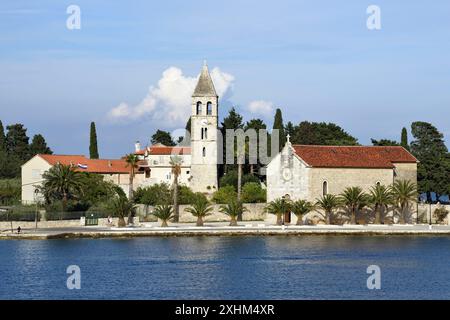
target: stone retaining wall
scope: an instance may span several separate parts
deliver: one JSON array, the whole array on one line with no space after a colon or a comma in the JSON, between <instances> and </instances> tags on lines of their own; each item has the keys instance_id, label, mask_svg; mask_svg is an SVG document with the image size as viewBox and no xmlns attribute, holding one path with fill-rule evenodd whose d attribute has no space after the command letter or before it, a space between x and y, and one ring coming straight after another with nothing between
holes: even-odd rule
<instances>
[{"instance_id":1,"label":"stone retaining wall","mask_svg":"<svg viewBox=\"0 0 450 320\"><path fill-rule=\"evenodd\" d=\"M38 228L58 228L77 227L84 226L84 222L82 225L79 219L75 220L66 220L44 221L38 221ZM12 221L12 227L15 231L19 226L23 229L30 229L35 228L35 221ZM0 231L7 230L11 229L11 222L5 221L0 221ZM105 227L108 225L107 218L98 218L98 227ZM117 225L118 218L113 218L113 225Z\"/></svg>"},{"instance_id":2,"label":"stone retaining wall","mask_svg":"<svg viewBox=\"0 0 450 320\"><path fill-rule=\"evenodd\" d=\"M255 204L244 204L248 211L243 214L243 221L263 221L269 224L276 224L276 215L268 214L265 209L266 203L257 203ZM58 220L54 221L42 221L38 222L38 228L53 228L76 227L85 226L78 220ZM418 205L419 221L415 213L414 213L410 222L428 223L430 215L430 208L432 213L439 205L420 204ZM213 205L213 213L204 219L205 222L217 222L230 221L229 217L219 211L220 205ZM139 206L138 212L141 222L154 222L158 220L151 214L154 208L152 207ZM196 217L185 211L188 205L180 205L180 222L185 223L191 223L196 222ZM12 221L12 228L15 229L19 226L24 229L31 229L35 227L35 221ZM11 222L4 221L0 221L0 230L7 230L11 229ZM107 227L108 225L106 218L98 218L98 227ZM319 214L315 212L304 218L304 222L308 223L308 220L313 220L313 217ZM296 216L291 214L291 224L296 224L297 220ZM446 218L442 224L446 224L450 225L450 219ZM118 218L113 218L113 225L117 226ZM432 223L435 224L437 222L433 213L432 216ZM445 207L450 213L450 205L440 206ZM387 215L392 216L392 211Z\"/></svg>"},{"instance_id":3,"label":"stone retaining wall","mask_svg":"<svg viewBox=\"0 0 450 320\"><path fill-rule=\"evenodd\" d=\"M248 204L244 204L248 211L243 213L243 221L263 221L267 219L267 214L265 209L266 205L265 203L252 203ZM224 214L219 211L220 205L217 204L212 206L213 210L212 214L208 216L203 220L206 222L220 222L229 221L231 218ZM186 208L191 207L188 205L179 205L180 220L179 221L183 223L189 223L196 222L197 218L193 216L188 212L185 211ZM146 210L142 207L137 211L140 213L141 219L150 222L158 220L151 214L155 208L150 206Z\"/></svg>"}]
</instances>

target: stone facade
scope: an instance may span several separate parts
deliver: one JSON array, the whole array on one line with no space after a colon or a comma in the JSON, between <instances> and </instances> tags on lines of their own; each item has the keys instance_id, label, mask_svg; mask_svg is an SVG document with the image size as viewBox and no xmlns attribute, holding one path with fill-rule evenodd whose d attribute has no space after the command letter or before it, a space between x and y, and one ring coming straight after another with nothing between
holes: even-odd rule
<instances>
[{"instance_id":1,"label":"stone facade","mask_svg":"<svg viewBox=\"0 0 450 320\"><path fill-rule=\"evenodd\" d=\"M276 156L272 160L267 167L267 198L269 202L280 197L287 196L292 200L303 199L315 202L319 198L323 196L324 192L330 194L338 195L348 187L356 186L361 187L363 191L368 192L370 188L377 184L389 186L396 180L409 180L417 184L417 161L405 150L396 149L395 152L402 154L408 153L402 156L411 158L408 158L410 162L392 162L392 164L378 167L369 162L366 168L361 165L353 167L344 162L342 167L335 167L334 163L338 162L332 159L328 162L334 164L327 167L320 158L316 160L313 154L311 162L318 162L322 166L315 166L302 159L301 155L297 154L295 148L288 142L281 152ZM377 162L383 163L379 158L379 154L375 154ZM344 154L343 158L349 157L352 154ZM313 148L318 146L310 146ZM380 154L383 155L384 150Z\"/></svg>"},{"instance_id":2,"label":"stone facade","mask_svg":"<svg viewBox=\"0 0 450 320\"><path fill-rule=\"evenodd\" d=\"M204 65L196 88L192 97L191 130L191 177L190 186L194 192L212 193L218 189L218 97L215 90L206 65Z\"/></svg>"}]
</instances>

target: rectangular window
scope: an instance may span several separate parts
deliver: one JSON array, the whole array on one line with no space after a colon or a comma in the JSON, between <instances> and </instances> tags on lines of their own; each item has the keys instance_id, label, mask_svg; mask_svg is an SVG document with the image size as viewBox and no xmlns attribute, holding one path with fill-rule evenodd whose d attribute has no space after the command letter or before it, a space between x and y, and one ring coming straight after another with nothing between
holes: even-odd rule
<instances>
[{"instance_id":1,"label":"rectangular window","mask_svg":"<svg viewBox=\"0 0 450 320\"><path fill-rule=\"evenodd\" d=\"M41 170L37 169L33 169L32 172L32 178L35 179L40 179L41 177Z\"/></svg>"}]
</instances>

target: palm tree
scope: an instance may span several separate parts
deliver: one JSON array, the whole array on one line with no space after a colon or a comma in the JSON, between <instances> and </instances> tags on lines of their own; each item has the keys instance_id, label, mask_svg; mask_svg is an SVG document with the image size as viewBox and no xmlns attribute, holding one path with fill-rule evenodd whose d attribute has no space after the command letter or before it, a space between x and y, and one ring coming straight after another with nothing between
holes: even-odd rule
<instances>
[{"instance_id":1,"label":"palm tree","mask_svg":"<svg viewBox=\"0 0 450 320\"><path fill-rule=\"evenodd\" d=\"M292 211L297 217L297 225L302 225L303 216L314 210L314 204L308 201L300 199L292 203Z\"/></svg>"},{"instance_id":2,"label":"palm tree","mask_svg":"<svg viewBox=\"0 0 450 320\"><path fill-rule=\"evenodd\" d=\"M181 165L182 161L181 157L177 156L174 156L170 158L171 171L174 177L173 184L173 201L174 213L174 217L173 221L175 222L179 222L179 216L178 195L178 180L179 176L181 173Z\"/></svg>"},{"instance_id":3,"label":"palm tree","mask_svg":"<svg viewBox=\"0 0 450 320\"><path fill-rule=\"evenodd\" d=\"M340 198L340 202L347 207L350 213L351 217L350 224L356 224L356 217L357 211L362 209L366 205L368 201L367 196L362 190L362 188L358 187L348 187L341 193Z\"/></svg>"},{"instance_id":4,"label":"palm tree","mask_svg":"<svg viewBox=\"0 0 450 320\"><path fill-rule=\"evenodd\" d=\"M185 209L185 211L190 213L195 217L197 217L197 221L196 225L199 226L203 226L203 218L209 215L210 215L213 210L213 208L210 204L206 197L202 196L198 196L194 201L194 203L189 207Z\"/></svg>"},{"instance_id":5,"label":"palm tree","mask_svg":"<svg viewBox=\"0 0 450 320\"><path fill-rule=\"evenodd\" d=\"M161 227L168 227L167 221L173 218L173 207L170 205L159 205L157 206L156 206L153 212L153 215L159 219L162 220L162 224Z\"/></svg>"},{"instance_id":6,"label":"palm tree","mask_svg":"<svg viewBox=\"0 0 450 320\"><path fill-rule=\"evenodd\" d=\"M283 215L291 210L291 205L289 201L283 198L278 198L270 202L266 208L269 213L274 214L276 215L277 219L277 225L281 225L282 223L282 215Z\"/></svg>"},{"instance_id":7,"label":"palm tree","mask_svg":"<svg viewBox=\"0 0 450 320\"><path fill-rule=\"evenodd\" d=\"M67 207L67 202L69 198L75 194L83 192L83 174L75 170L75 167L69 165L57 164L43 174L42 193L47 196L54 195L58 197L61 197L62 201L63 211L66 211Z\"/></svg>"},{"instance_id":8,"label":"palm tree","mask_svg":"<svg viewBox=\"0 0 450 320\"><path fill-rule=\"evenodd\" d=\"M399 209L400 215L399 224L406 224L406 217L407 211L411 202L417 201L417 188L416 184L408 180L398 180L393 183L392 189L393 199L396 207Z\"/></svg>"},{"instance_id":9,"label":"palm tree","mask_svg":"<svg viewBox=\"0 0 450 320\"><path fill-rule=\"evenodd\" d=\"M242 185L243 164L245 161L245 146L246 145L242 146L237 145L236 153L237 153L238 176L237 195L237 201L239 202L241 201ZM242 211L238 216L238 220L242 222ZM239 142L239 138L238 140L237 144Z\"/></svg>"},{"instance_id":10,"label":"palm tree","mask_svg":"<svg viewBox=\"0 0 450 320\"><path fill-rule=\"evenodd\" d=\"M110 209L113 213L113 215L118 216L119 220L118 223L118 227L126 227L125 218L131 216L135 213L136 207L134 203L130 200L125 197L127 196L115 196L110 203ZM130 224L130 219L129 221L128 221Z\"/></svg>"},{"instance_id":11,"label":"palm tree","mask_svg":"<svg viewBox=\"0 0 450 320\"><path fill-rule=\"evenodd\" d=\"M227 215L231 218L230 225L231 226L237 226L237 217L241 215L248 210L243 204L241 201L239 201L232 199L229 203L225 205L221 205L219 211Z\"/></svg>"},{"instance_id":12,"label":"palm tree","mask_svg":"<svg viewBox=\"0 0 450 320\"><path fill-rule=\"evenodd\" d=\"M139 160L137 156L134 154L128 154L125 159L126 163L127 163L126 166L130 168L129 179L129 199L132 199L133 193L133 183L135 175L135 172L137 168L137 164Z\"/></svg>"},{"instance_id":13,"label":"palm tree","mask_svg":"<svg viewBox=\"0 0 450 320\"><path fill-rule=\"evenodd\" d=\"M330 194L326 194L319 199L317 199L316 206L324 211L324 215L326 224L331 224L331 219L333 215L334 210L340 206L340 201L338 197L334 195Z\"/></svg>"},{"instance_id":14,"label":"palm tree","mask_svg":"<svg viewBox=\"0 0 450 320\"><path fill-rule=\"evenodd\" d=\"M383 185L377 184L370 189L369 199L369 203L374 207L375 215L375 224L384 224L384 215L382 218L381 211L386 210L387 206L392 203L392 195L390 187L387 187Z\"/></svg>"}]
</instances>

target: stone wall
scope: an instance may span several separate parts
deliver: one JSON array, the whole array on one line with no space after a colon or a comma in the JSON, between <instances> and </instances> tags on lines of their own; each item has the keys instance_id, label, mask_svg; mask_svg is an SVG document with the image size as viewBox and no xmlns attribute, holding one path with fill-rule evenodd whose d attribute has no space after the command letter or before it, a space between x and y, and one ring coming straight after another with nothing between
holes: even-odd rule
<instances>
[{"instance_id":1,"label":"stone wall","mask_svg":"<svg viewBox=\"0 0 450 320\"><path fill-rule=\"evenodd\" d=\"M383 185L389 185L393 183L393 169L375 169L341 168L311 168L311 181L308 200L314 201L323 195L323 183L326 181L328 185L328 193L336 195L342 193L347 187L360 186L366 193L375 185L379 182Z\"/></svg>"},{"instance_id":2,"label":"stone wall","mask_svg":"<svg viewBox=\"0 0 450 320\"><path fill-rule=\"evenodd\" d=\"M243 214L243 221L263 221L267 219L267 214L265 209L266 205L265 203L253 203L249 204L244 204L248 211ZM213 205L213 211L211 215L207 216L204 220L206 222L221 222L228 221L231 219L226 215L219 211L220 205L216 204L217 205ZM183 223L187 223L196 222L197 218L190 213L184 210L190 206L188 205L179 205L180 218L179 222ZM141 220L145 220L150 222L158 220L150 213L155 209L149 205L148 210L146 215L145 210L142 206L139 210L141 216Z\"/></svg>"},{"instance_id":3,"label":"stone wall","mask_svg":"<svg viewBox=\"0 0 450 320\"><path fill-rule=\"evenodd\" d=\"M449 213L450 211L450 205L424 204L419 204L418 207L418 215L419 223L429 223L430 219L430 209L431 211L431 221L433 224L437 223L435 214L434 213L437 208L445 208ZM446 224L450 225L450 220L448 216L447 217L442 223L442 224Z\"/></svg>"},{"instance_id":4,"label":"stone wall","mask_svg":"<svg viewBox=\"0 0 450 320\"><path fill-rule=\"evenodd\" d=\"M265 209L266 204L262 203L245 205L249 211L243 214L243 221L263 221L269 224L276 224L276 215L268 214ZM38 222L38 228L75 228L85 226L78 220L57 220L55 221L42 221ZM432 213L439 205L418 204L419 220L414 213L410 222L413 223L428 223L430 215L430 208ZM219 212L220 205L214 205L213 214L204 219L205 222L214 222L229 221L229 217ZM152 207L148 207L148 215L145 214L145 206L140 206L139 211L140 221L156 222L158 220L151 215ZM196 222L196 218L189 213L184 211L187 205L180 205L180 222L185 223L192 222ZM23 229L32 229L36 226L34 221L12 221L12 227L15 231L19 225ZM314 222L318 222L319 212L313 212L305 217L303 223ZM11 230L11 222L5 221L0 221L0 231ZM108 227L106 218L98 218L98 227ZM296 216L291 214L291 224L296 224L297 220ZM117 226L118 218L113 218L113 225ZM450 225L450 219L446 218L443 223ZM435 224L437 222L433 213L432 216L432 223ZM450 213L450 205L440 206L445 207ZM388 217L392 217L392 212L388 212Z\"/></svg>"},{"instance_id":5,"label":"stone wall","mask_svg":"<svg viewBox=\"0 0 450 320\"><path fill-rule=\"evenodd\" d=\"M38 221L38 228L70 228L84 226L84 222L83 225L78 218L77 220L66 220L44 221ZM31 229L35 228L35 221L12 221L12 227L15 231L19 226L23 229ZM7 221L0 221L0 231L7 230L11 230L11 222ZM107 227L107 218L98 218L98 227ZM113 218L113 225L117 225L118 218Z\"/></svg>"}]
</instances>

